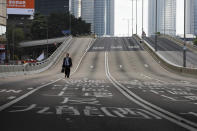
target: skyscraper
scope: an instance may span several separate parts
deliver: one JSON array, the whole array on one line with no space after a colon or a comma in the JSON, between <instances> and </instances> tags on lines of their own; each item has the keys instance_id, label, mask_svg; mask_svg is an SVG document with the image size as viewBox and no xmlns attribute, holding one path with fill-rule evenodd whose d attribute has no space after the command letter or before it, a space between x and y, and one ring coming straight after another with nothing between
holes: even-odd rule
<instances>
[{"instance_id":1,"label":"skyscraper","mask_svg":"<svg viewBox=\"0 0 197 131\"><path fill-rule=\"evenodd\" d=\"M94 33L94 0L82 0L81 3L82 7L81 5L81 15L82 19L86 21L86 22L91 24L91 32Z\"/></svg>"},{"instance_id":2,"label":"skyscraper","mask_svg":"<svg viewBox=\"0 0 197 131\"><path fill-rule=\"evenodd\" d=\"M164 33L162 34L176 35L176 0L158 0L157 17L158 24L157 27L157 32ZM149 0L149 4L148 23L148 33L149 35L153 35L155 33L155 29L156 11L156 1L154 0Z\"/></svg>"},{"instance_id":3,"label":"skyscraper","mask_svg":"<svg viewBox=\"0 0 197 131\"><path fill-rule=\"evenodd\" d=\"M71 6L70 10L73 15L77 18L81 17L81 0L71 0L71 4L70 2Z\"/></svg>"},{"instance_id":4,"label":"skyscraper","mask_svg":"<svg viewBox=\"0 0 197 131\"><path fill-rule=\"evenodd\" d=\"M39 12L44 15L48 15L55 12L68 12L69 10L69 0L35 0L35 11L38 12Z\"/></svg>"},{"instance_id":5,"label":"skyscraper","mask_svg":"<svg viewBox=\"0 0 197 131\"><path fill-rule=\"evenodd\" d=\"M7 15L6 10L6 0L0 0L0 35L5 34L6 28L6 22L7 24L6 20L7 16L5 15Z\"/></svg>"},{"instance_id":6,"label":"skyscraper","mask_svg":"<svg viewBox=\"0 0 197 131\"><path fill-rule=\"evenodd\" d=\"M105 35L114 35L114 0L93 0L95 1L94 6L94 30L96 34L100 36Z\"/></svg>"}]
</instances>

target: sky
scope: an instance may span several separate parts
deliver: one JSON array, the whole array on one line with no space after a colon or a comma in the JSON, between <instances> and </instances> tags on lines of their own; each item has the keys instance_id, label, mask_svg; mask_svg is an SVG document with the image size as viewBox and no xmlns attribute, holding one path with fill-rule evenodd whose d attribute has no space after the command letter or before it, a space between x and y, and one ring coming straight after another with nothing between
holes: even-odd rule
<instances>
[{"instance_id":1,"label":"sky","mask_svg":"<svg viewBox=\"0 0 197 131\"><path fill-rule=\"evenodd\" d=\"M132 0L115 0L115 36L130 36L132 35ZM138 25L137 27L138 31L138 34L141 34L142 30L142 0L138 0L138 17L137 21ZM147 12L148 13L147 9L148 5L148 0L144 0L144 7L147 7L144 10L144 30L147 31L148 29L148 24L147 26L148 21L147 16L148 16ZM133 15L134 13L133 22L133 33L136 33L136 0L134 0L133 5L134 8L133 9L134 10Z\"/></svg>"}]
</instances>

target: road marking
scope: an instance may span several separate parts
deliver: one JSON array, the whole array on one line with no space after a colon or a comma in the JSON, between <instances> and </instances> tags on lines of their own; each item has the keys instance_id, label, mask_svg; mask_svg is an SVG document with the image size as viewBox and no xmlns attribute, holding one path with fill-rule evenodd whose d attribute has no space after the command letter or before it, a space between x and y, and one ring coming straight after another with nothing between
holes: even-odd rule
<instances>
[{"instance_id":1,"label":"road marking","mask_svg":"<svg viewBox=\"0 0 197 131\"><path fill-rule=\"evenodd\" d=\"M94 50L100 50L104 49L104 47L93 47Z\"/></svg>"},{"instance_id":2,"label":"road marking","mask_svg":"<svg viewBox=\"0 0 197 131\"><path fill-rule=\"evenodd\" d=\"M66 92L62 91L57 95L60 96L64 96L62 95Z\"/></svg>"},{"instance_id":3,"label":"road marking","mask_svg":"<svg viewBox=\"0 0 197 131\"><path fill-rule=\"evenodd\" d=\"M88 51L91 47L91 45L93 45L92 39L89 43L89 44L86 50L82 56L76 68L72 73L71 71L71 76L77 71L83 59Z\"/></svg>"},{"instance_id":4,"label":"road marking","mask_svg":"<svg viewBox=\"0 0 197 131\"><path fill-rule=\"evenodd\" d=\"M179 114L186 115L192 115L196 117L197 117L197 113L193 112L189 112L187 113L181 113Z\"/></svg>"},{"instance_id":5,"label":"road marking","mask_svg":"<svg viewBox=\"0 0 197 131\"><path fill-rule=\"evenodd\" d=\"M122 49L122 46L111 46L111 49Z\"/></svg>"},{"instance_id":6,"label":"road marking","mask_svg":"<svg viewBox=\"0 0 197 131\"><path fill-rule=\"evenodd\" d=\"M170 112L155 105L145 100L138 96L116 80L110 73L109 70L108 52L105 52L105 72L107 77L116 88L125 96L130 100L137 104L138 105L156 114L161 117L166 119L184 128L192 131L196 131L197 127L197 123L195 123L179 116Z\"/></svg>"},{"instance_id":7,"label":"road marking","mask_svg":"<svg viewBox=\"0 0 197 131\"><path fill-rule=\"evenodd\" d=\"M23 91L21 90L17 90L9 89L11 90L4 89L0 89L0 93L4 93L2 92L9 93L21 93Z\"/></svg>"},{"instance_id":8,"label":"road marking","mask_svg":"<svg viewBox=\"0 0 197 131\"><path fill-rule=\"evenodd\" d=\"M159 92L152 90L149 91L152 92L158 95L159 93Z\"/></svg>"},{"instance_id":9,"label":"road marking","mask_svg":"<svg viewBox=\"0 0 197 131\"><path fill-rule=\"evenodd\" d=\"M12 96L8 97L8 100L11 100L16 98L16 96Z\"/></svg>"},{"instance_id":10,"label":"road marking","mask_svg":"<svg viewBox=\"0 0 197 131\"><path fill-rule=\"evenodd\" d=\"M139 49L141 47L137 46L128 46L129 49Z\"/></svg>"},{"instance_id":11,"label":"road marking","mask_svg":"<svg viewBox=\"0 0 197 131\"><path fill-rule=\"evenodd\" d=\"M164 95L160 95L163 97L169 99L173 101L177 101L177 100L171 97Z\"/></svg>"},{"instance_id":12,"label":"road marking","mask_svg":"<svg viewBox=\"0 0 197 131\"><path fill-rule=\"evenodd\" d=\"M64 78L60 78L54 81L43 85L38 87L33 90L32 90L29 92L23 95L12 101L0 106L0 111L2 111L16 103L22 100L30 95L34 93L42 88L55 83L63 79ZM90 45L92 42L92 40L91 40L85 52L81 58L74 72L71 73L72 76L75 72L76 72L79 67L79 66L81 63L84 57L88 51L89 47L90 49Z\"/></svg>"},{"instance_id":13,"label":"road marking","mask_svg":"<svg viewBox=\"0 0 197 131\"><path fill-rule=\"evenodd\" d=\"M144 64L144 65L147 69L149 67L148 64Z\"/></svg>"}]
</instances>

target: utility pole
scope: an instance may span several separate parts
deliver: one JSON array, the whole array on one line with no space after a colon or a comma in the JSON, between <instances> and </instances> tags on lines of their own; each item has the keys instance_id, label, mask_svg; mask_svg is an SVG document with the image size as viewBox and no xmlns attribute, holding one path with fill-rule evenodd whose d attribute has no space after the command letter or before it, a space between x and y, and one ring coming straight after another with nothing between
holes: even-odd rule
<instances>
[{"instance_id":1,"label":"utility pole","mask_svg":"<svg viewBox=\"0 0 197 131\"><path fill-rule=\"evenodd\" d=\"M143 37L144 28L143 30L144 24L143 26L144 18L144 0L142 0L142 35Z\"/></svg>"},{"instance_id":2,"label":"utility pole","mask_svg":"<svg viewBox=\"0 0 197 131\"><path fill-rule=\"evenodd\" d=\"M164 36L166 33L165 29L166 23L166 0L164 0Z\"/></svg>"},{"instance_id":3,"label":"utility pole","mask_svg":"<svg viewBox=\"0 0 197 131\"><path fill-rule=\"evenodd\" d=\"M187 50L186 43L186 0L184 0L184 40L183 53L183 67L186 67L186 48Z\"/></svg>"},{"instance_id":4,"label":"utility pole","mask_svg":"<svg viewBox=\"0 0 197 131\"><path fill-rule=\"evenodd\" d=\"M137 9L137 0L136 1L136 36L137 34L137 30L138 32L137 27L137 21L138 23L137 16L137 12L138 14Z\"/></svg>"},{"instance_id":5,"label":"utility pole","mask_svg":"<svg viewBox=\"0 0 197 131\"><path fill-rule=\"evenodd\" d=\"M157 6L157 0L156 1L156 7L155 11L156 9L155 20L155 50L157 53L158 48L157 50L158 47L157 46L157 9L158 11Z\"/></svg>"},{"instance_id":6,"label":"utility pole","mask_svg":"<svg viewBox=\"0 0 197 131\"><path fill-rule=\"evenodd\" d=\"M132 37L133 35L133 14L134 16L133 11L134 11L133 8L133 1L135 0L132 0Z\"/></svg>"},{"instance_id":7,"label":"utility pole","mask_svg":"<svg viewBox=\"0 0 197 131\"><path fill-rule=\"evenodd\" d=\"M47 26L47 59L48 57L48 24Z\"/></svg>"}]
</instances>

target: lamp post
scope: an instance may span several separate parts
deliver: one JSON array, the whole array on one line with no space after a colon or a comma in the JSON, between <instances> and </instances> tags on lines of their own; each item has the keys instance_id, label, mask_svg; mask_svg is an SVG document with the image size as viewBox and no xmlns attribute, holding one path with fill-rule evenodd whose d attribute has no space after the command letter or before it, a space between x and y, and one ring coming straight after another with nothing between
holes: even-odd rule
<instances>
[{"instance_id":1,"label":"lamp post","mask_svg":"<svg viewBox=\"0 0 197 131\"><path fill-rule=\"evenodd\" d=\"M137 28L138 24L137 23L138 22L137 17L138 12L137 11L137 0L136 0L136 36L137 34L137 30L138 32Z\"/></svg>"},{"instance_id":2,"label":"lamp post","mask_svg":"<svg viewBox=\"0 0 197 131\"><path fill-rule=\"evenodd\" d=\"M128 24L128 37L130 34L130 29L129 31L130 27L130 19L124 19L122 20L127 20Z\"/></svg>"},{"instance_id":3,"label":"lamp post","mask_svg":"<svg viewBox=\"0 0 197 131\"><path fill-rule=\"evenodd\" d=\"M9 46L8 45L8 40L6 43L7 43L5 49L6 47L6 61L9 61L10 57L8 57L9 48L8 50ZM7 17L7 7L6 9L7 2L6 1L1 3L0 4L1 5L5 5L6 11L6 16L4 17ZM7 33L6 31L6 38L8 34ZM5 24L5 26L6 26L6 25Z\"/></svg>"},{"instance_id":4,"label":"lamp post","mask_svg":"<svg viewBox=\"0 0 197 131\"><path fill-rule=\"evenodd\" d=\"M46 51L47 49L46 53L47 51L46 56L48 59L48 43L49 45L48 38L48 24L46 28L40 27L40 29L45 29L46 31L47 43Z\"/></svg>"},{"instance_id":5,"label":"lamp post","mask_svg":"<svg viewBox=\"0 0 197 131\"><path fill-rule=\"evenodd\" d=\"M156 5L155 12L156 10L155 17L155 50L157 53L158 48L157 50L158 46L157 48L157 0L156 1Z\"/></svg>"},{"instance_id":6,"label":"lamp post","mask_svg":"<svg viewBox=\"0 0 197 131\"><path fill-rule=\"evenodd\" d=\"M132 37L133 35L133 10L134 12L133 7L133 1L135 0L132 0Z\"/></svg>"},{"instance_id":7,"label":"lamp post","mask_svg":"<svg viewBox=\"0 0 197 131\"><path fill-rule=\"evenodd\" d=\"M186 44L186 0L184 0L184 40L183 53L183 67L186 67L186 49L187 51Z\"/></svg>"},{"instance_id":8,"label":"lamp post","mask_svg":"<svg viewBox=\"0 0 197 131\"><path fill-rule=\"evenodd\" d=\"M144 28L143 30L144 26L143 24L144 20L144 0L142 0L142 35L143 37Z\"/></svg>"}]
</instances>

